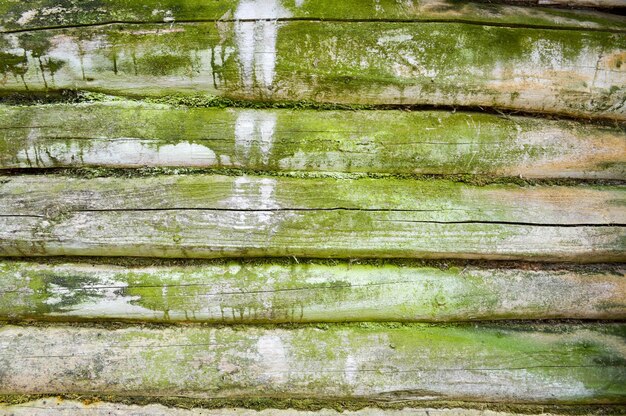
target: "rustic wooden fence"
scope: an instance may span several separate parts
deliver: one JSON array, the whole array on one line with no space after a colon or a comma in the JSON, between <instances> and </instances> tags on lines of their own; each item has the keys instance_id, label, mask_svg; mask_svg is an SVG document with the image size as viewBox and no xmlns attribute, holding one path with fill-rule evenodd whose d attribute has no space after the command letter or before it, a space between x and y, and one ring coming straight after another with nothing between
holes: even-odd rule
<instances>
[{"instance_id":1,"label":"rustic wooden fence","mask_svg":"<svg viewBox=\"0 0 626 416\"><path fill-rule=\"evenodd\" d=\"M626 172L626 6L621 0L510 1L503 3L441 0L402 1L258 0L84 0L2 0L0 4L0 331L0 414L289 415L336 415L342 409L356 415L505 415L527 413L626 414Z\"/></svg>"}]
</instances>

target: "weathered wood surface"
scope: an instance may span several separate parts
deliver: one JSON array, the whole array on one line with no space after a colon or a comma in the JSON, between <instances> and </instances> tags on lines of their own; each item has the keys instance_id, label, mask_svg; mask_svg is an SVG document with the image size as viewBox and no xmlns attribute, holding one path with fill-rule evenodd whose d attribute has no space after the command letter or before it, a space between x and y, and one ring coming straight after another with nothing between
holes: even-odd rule
<instances>
[{"instance_id":1,"label":"weathered wood surface","mask_svg":"<svg viewBox=\"0 0 626 416\"><path fill-rule=\"evenodd\" d=\"M67 88L145 96L204 93L232 99L310 101L355 104L407 104L486 107L626 120L626 33L491 26L477 24L426 22L411 23L401 22L294 21L259 20L231 22L111 25L47 30L2 35L0 43L3 59L1 92L22 91L47 91Z\"/></svg>"},{"instance_id":2,"label":"weathered wood surface","mask_svg":"<svg viewBox=\"0 0 626 416\"><path fill-rule=\"evenodd\" d=\"M155 329L136 327L113 329L65 327L24 327L4 326L0 328L0 364L2 379L0 394L102 394L137 396L167 396L207 398L270 397L396 400L466 400L496 402L579 403L623 403L625 399L626 367L625 325L539 326L534 330L524 326L456 326L440 327L416 324L398 327L370 324L363 326L301 327L297 329L178 327Z\"/></svg>"},{"instance_id":3,"label":"weathered wood surface","mask_svg":"<svg viewBox=\"0 0 626 416\"><path fill-rule=\"evenodd\" d=\"M626 7L626 3L622 0L504 0L505 3L526 5L549 6L581 7L600 8L622 8Z\"/></svg>"},{"instance_id":4,"label":"weathered wood surface","mask_svg":"<svg viewBox=\"0 0 626 416\"><path fill-rule=\"evenodd\" d=\"M519 187L515 185L495 185L480 187L445 181L419 181L395 179L367 179L349 180L207 175L80 179L60 176L29 176L3 177L0 186L0 256L68 255L186 257L292 256L301 257L393 257L519 259L553 261L603 262L625 260L626 224L623 187Z\"/></svg>"},{"instance_id":5,"label":"weathered wood surface","mask_svg":"<svg viewBox=\"0 0 626 416\"><path fill-rule=\"evenodd\" d=\"M366 2L358 0L343 0L339 6L334 0L298 1L270 0L225 0L215 1L181 0L173 1L151 0L139 2L130 2L122 0L32 0L27 2L7 1L0 4L0 32L22 31L46 28L88 25L99 25L118 22L135 23L165 23L271 19L290 20L352 20L437 21L459 21L471 23L491 23L507 25L564 27L569 28L590 28L604 30L626 30L626 22L619 16L589 11L541 9L483 2L432 0L408 1L401 2L390 0ZM539 0L545 3L602 7L624 6L621 0ZM523 5L529 5L530 1L522 1Z\"/></svg>"},{"instance_id":6,"label":"weathered wood surface","mask_svg":"<svg viewBox=\"0 0 626 416\"><path fill-rule=\"evenodd\" d=\"M432 408L422 407L418 408L384 409L369 407L357 410L349 410L339 411L331 409L313 410L277 409L270 409L256 410L241 408L224 408L216 409L194 408L171 408L159 404L143 405L130 405L98 401L93 403L87 403L71 400L64 400L57 397L48 397L21 404L13 405L0 405L0 415L7 416L74 416L78 415L101 416L246 416L402 416L406 415L411 416L519 416L523 415L532 416L554 416L562 414L561 412L551 413L539 410L535 412L514 413L506 411L478 410L454 407L448 408Z\"/></svg>"},{"instance_id":7,"label":"weathered wood surface","mask_svg":"<svg viewBox=\"0 0 626 416\"><path fill-rule=\"evenodd\" d=\"M32 175L0 176L0 214L42 217L55 221L72 212L197 210L248 212L263 211L384 211L413 213L415 220L449 222L499 222L547 225L625 225L626 213L623 208L626 197L626 187L620 185L536 186L522 186L514 184L473 185L449 180L437 179L416 180L385 177L375 178L295 177L245 175L233 176L207 174L122 177L81 178L59 175Z\"/></svg>"},{"instance_id":8,"label":"weathered wood surface","mask_svg":"<svg viewBox=\"0 0 626 416\"><path fill-rule=\"evenodd\" d=\"M626 179L626 131L619 127L596 126L585 123L512 116L506 117L488 114L438 111L330 111L187 108L126 102L112 102L103 104L51 105L24 107L0 106L0 168L34 168L100 166L114 167L175 166L300 171L408 173L437 174L483 174L509 176Z\"/></svg>"},{"instance_id":9,"label":"weathered wood surface","mask_svg":"<svg viewBox=\"0 0 626 416\"><path fill-rule=\"evenodd\" d=\"M340 263L334 265L314 264L254 264L238 263L173 266L134 267L87 263L68 263L51 265L22 262L2 262L0 266L0 319L106 320L199 321L226 323L379 321L457 321L490 319L544 319L549 318L626 319L626 286L625 269L619 266L561 270L548 268L533 270L467 267L442 269L427 267L388 265L381 266Z\"/></svg>"}]
</instances>

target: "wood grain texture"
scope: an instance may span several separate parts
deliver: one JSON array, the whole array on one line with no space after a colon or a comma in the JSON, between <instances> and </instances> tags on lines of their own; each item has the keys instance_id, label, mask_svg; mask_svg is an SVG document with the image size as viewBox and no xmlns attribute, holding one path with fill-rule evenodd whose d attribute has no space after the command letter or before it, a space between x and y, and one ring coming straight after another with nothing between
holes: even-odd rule
<instances>
[{"instance_id":1,"label":"wood grain texture","mask_svg":"<svg viewBox=\"0 0 626 416\"><path fill-rule=\"evenodd\" d=\"M171 175L148 178L111 178L81 179L59 176L3 177L0 187L0 254L6 256L68 255L184 257L294 256L301 257L393 257L519 259L550 261L563 260L585 262L623 261L626 236L623 187L519 187L515 185L495 185L480 187L445 181L418 181L395 179L368 179L346 180L206 175L184 176Z\"/></svg>"},{"instance_id":2,"label":"wood grain texture","mask_svg":"<svg viewBox=\"0 0 626 416\"><path fill-rule=\"evenodd\" d=\"M222 21L237 19L255 20L273 18L288 20L308 19L319 20L368 20L423 21L458 21L544 27L589 28L603 30L624 30L626 25L623 19L618 16L590 11L558 10L547 8L528 8L494 2L481 2L434 0L404 1L383 0L375 2L365 2L357 0L345 0L338 4L331 0L304 1L270 0L222 0L209 2L196 0L147 0L140 3L121 0L32 0L27 2L6 1L0 4L0 27L4 32L84 25L99 25L114 22L155 23ZM621 5L619 0L540 0L547 4L563 4L569 6L615 7ZM530 5L532 1L519 1L523 5Z\"/></svg>"},{"instance_id":3,"label":"wood grain texture","mask_svg":"<svg viewBox=\"0 0 626 416\"><path fill-rule=\"evenodd\" d=\"M616 32L509 27L439 22L383 22L240 20L231 22L113 25L55 29L2 35L0 43L3 59L1 93L80 89L117 94L156 96L176 94L205 94L234 99L273 101L312 101L324 103L430 105L485 107L621 120L626 120L626 33Z\"/></svg>"},{"instance_id":4,"label":"wood grain texture","mask_svg":"<svg viewBox=\"0 0 626 416\"><path fill-rule=\"evenodd\" d=\"M115 101L107 104L51 105L23 107L0 106L0 168L34 168L99 166L114 167L175 166L221 168L241 168L278 171L361 172L440 174L479 174L509 176L626 179L626 131L619 127L597 126L583 123L511 116L507 117L487 114L438 111L327 111L188 108Z\"/></svg>"},{"instance_id":5,"label":"wood grain texture","mask_svg":"<svg viewBox=\"0 0 626 416\"><path fill-rule=\"evenodd\" d=\"M0 319L26 319L68 321L78 320L197 321L224 323L338 322L347 321L463 321L468 320L569 318L580 319L626 319L626 282L624 268L603 266L592 270L578 269L560 270L556 269L534 270L467 267L443 269L426 267L387 265L380 266L339 263L334 265L314 264L254 264L238 263L175 266L133 267L84 263L68 263L51 265L23 262L2 262L0 266Z\"/></svg>"},{"instance_id":6,"label":"wood grain texture","mask_svg":"<svg viewBox=\"0 0 626 416\"><path fill-rule=\"evenodd\" d=\"M624 403L625 359L624 325L554 326L529 328L525 326L456 326L440 327L415 324L401 327L379 326L371 323L364 326L301 327L296 329L178 327L155 329L136 327L113 329L64 327L23 327L5 326L0 328L0 364L2 379L0 394L108 394L126 396L167 396L213 398L261 397L396 400L461 400L524 403Z\"/></svg>"}]
</instances>

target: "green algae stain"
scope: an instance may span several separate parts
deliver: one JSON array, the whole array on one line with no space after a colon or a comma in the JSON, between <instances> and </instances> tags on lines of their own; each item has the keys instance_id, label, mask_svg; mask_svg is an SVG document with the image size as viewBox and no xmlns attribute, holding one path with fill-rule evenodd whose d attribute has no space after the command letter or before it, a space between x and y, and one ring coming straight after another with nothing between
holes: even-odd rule
<instances>
[{"instance_id":1,"label":"green algae stain","mask_svg":"<svg viewBox=\"0 0 626 416\"><path fill-rule=\"evenodd\" d=\"M20 268L15 268L11 271L6 269L12 267L8 264L3 264L1 273L18 273L22 276L20 280L14 280L15 287L10 288L0 298L0 309L6 318L24 318L60 314L71 311L83 304L97 301L103 297L102 291L96 286L101 282L98 278L86 273L68 273L52 271L39 271L31 273L27 272L22 275Z\"/></svg>"},{"instance_id":2,"label":"green algae stain","mask_svg":"<svg viewBox=\"0 0 626 416\"><path fill-rule=\"evenodd\" d=\"M514 86L494 87L492 81L505 82L518 76L532 79L532 74L516 73L525 67L548 74L578 65L581 59L595 60L606 47L622 47L623 36L598 32L511 28L445 23L410 25L406 23L363 23L301 22L271 23L264 36L276 36L263 53L269 55L262 59L250 47L236 25L222 23L200 23L165 26L146 24L139 28L134 25L99 28L62 30L54 37L68 37L77 49L75 59L64 61L49 57L50 33L20 34L20 42L38 68L29 68L28 79L34 80L33 89L62 87L51 79L59 70L74 78L66 87L80 85L92 90L129 93L141 87L141 95L163 96L173 92L192 94L199 90L234 99L276 100L280 99L334 102L420 104L528 106ZM556 77L551 81L556 89L554 100L567 112L619 110L623 88L611 92L596 86L589 94L603 98L591 100L578 97L579 91L571 92L568 84ZM15 82L8 82L5 89L23 88ZM89 42L97 42L103 46L94 51ZM154 83L154 79L163 79L164 83Z\"/></svg>"}]
</instances>

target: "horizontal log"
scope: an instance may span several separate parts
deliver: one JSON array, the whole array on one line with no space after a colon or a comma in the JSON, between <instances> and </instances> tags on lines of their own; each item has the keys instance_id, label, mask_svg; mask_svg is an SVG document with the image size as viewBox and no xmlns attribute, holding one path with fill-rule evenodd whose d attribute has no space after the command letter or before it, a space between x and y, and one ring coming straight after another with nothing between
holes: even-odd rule
<instances>
[{"instance_id":1,"label":"horizontal log","mask_svg":"<svg viewBox=\"0 0 626 416\"><path fill-rule=\"evenodd\" d=\"M626 197L626 187L621 185L537 186L524 186L509 184L474 185L442 179L413 180L388 177L378 178L292 177L247 175L231 176L212 174L154 176L82 178L60 175L36 175L0 176L0 215L41 217L54 222L74 213L152 211L198 211L258 213L324 211L335 212L354 211L358 213L381 211L396 215L406 212L416 220L439 222L525 223L541 225L626 225L626 213L623 208Z\"/></svg>"},{"instance_id":2,"label":"horizontal log","mask_svg":"<svg viewBox=\"0 0 626 416\"><path fill-rule=\"evenodd\" d=\"M256 397L394 400L461 400L524 403L623 403L625 398L623 386L626 382L625 325L561 326L454 326L440 327L414 324L407 326L380 326L372 323L361 326L302 327L295 329L180 327L153 329L138 327L115 329L58 326L42 327L5 326L0 328L0 367L2 371L0 394L109 394L123 396L167 396L209 398L245 398Z\"/></svg>"},{"instance_id":3,"label":"horizontal log","mask_svg":"<svg viewBox=\"0 0 626 416\"><path fill-rule=\"evenodd\" d=\"M469 267L442 269L427 267L390 265L378 266L341 263L335 265L313 264L254 264L238 263L173 266L133 267L86 263L67 263L51 265L22 262L1 262L0 267L0 319L108 320L175 321L201 321L221 323L339 322L346 321L462 321L468 320L572 318L589 319L626 319L626 288L625 269L618 267L561 270L549 269L530 270Z\"/></svg>"},{"instance_id":4,"label":"horizontal log","mask_svg":"<svg viewBox=\"0 0 626 416\"><path fill-rule=\"evenodd\" d=\"M482 223L450 223L422 222L411 215L380 212L329 212L319 211L299 213L269 212L244 213L240 212L218 213L191 211L179 212L165 211L159 213L139 211L135 212L82 212L73 214L55 223L40 218L0 217L0 256L129 256L175 258L265 257L382 258L415 258L436 259L443 258L583 262L626 262L626 232L623 227L576 226L572 227Z\"/></svg>"},{"instance_id":5,"label":"horizontal log","mask_svg":"<svg viewBox=\"0 0 626 416\"><path fill-rule=\"evenodd\" d=\"M410 22L286 21L265 20L199 23L111 25L47 30L2 35L0 39L4 77L0 86L0 93L46 91L70 88L118 94L161 96L173 94L206 94L233 99L324 102L354 104L405 104L485 107L626 120L626 64L626 33L493 26L466 23Z\"/></svg>"},{"instance_id":6,"label":"horizontal log","mask_svg":"<svg viewBox=\"0 0 626 416\"><path fill-rule=\"evenodd\" d=\"M0 182L0 256L64 255L185 257L295 256L300 257L394 257L515 259L592 262L621 261L625 259L626 224L623 187L519 187L515 185L495 185L480 187L445 181L418 181L395 179L336 180L332 178L312 179L206 175L186 176L174 175L133 179L121 178L76 179L60 176L36 176L4 177Z\"/></svg>"},{"instance_id":7,"label":"horizontal log","mask_svg":"<svg viewBox=\"0 0 626 416\"><path fill-rule=\"evenodd\" d=\"M619 127L597 126L583 123L511 116L507 117L488 114L438 111L311 111L186 108L125 102L112 102L106 104L74 105L51 105L24 107L0 106L0 168L35 168L101 166L111 167L176 166L219 168L244 168L262 170L444 174L477 174L530 177L554 177L626 179L626 132Z\"/></svg>"},{"instance_id":8,"label":"horizontal log","mask_svg":"<svg viewBox=\"0 0 626 416\"><path fill-rule=\"evenodd\" d=\"M65 0L61 6L58 0L32 0L28 2L3 2L0 6L0 29L4 32L85 25L100 25L113 22L154 23L225 21L236 19L257 20L267 19L368 20L421 21L448 21L455 20L480 23L515 24L527 26L541 26L591 28L605 30L626 30L626 23L618 16L588 11L554 10L549 8L531 9L515 6L516 0L509 1L514 5L474 2L459 3L449 0L421 0L417 2L398 2L391 0L384 0L373 3L356 0L343 0L340 8L333 0L302 1L266 0L223 0L207 2L199 2L195 0L179 0L166 4L159 0L149 0L139 3L120 0ZM540 0L538 4L595 7L613 7L624 6L619 0ZM528 6L532 1L523 0L516 2Z\"/></svg>"}]
</instances>

